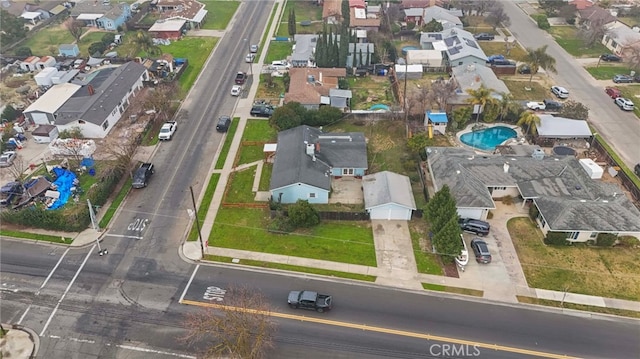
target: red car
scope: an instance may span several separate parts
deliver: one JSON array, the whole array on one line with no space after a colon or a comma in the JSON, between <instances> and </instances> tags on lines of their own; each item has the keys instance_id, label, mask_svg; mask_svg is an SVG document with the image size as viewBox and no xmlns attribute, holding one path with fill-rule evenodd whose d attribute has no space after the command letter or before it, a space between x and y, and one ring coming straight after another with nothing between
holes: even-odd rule
<instances>
[{"instance_id":1,"label":"red car","mask_svg":"<svg viewBox=\"0 0 640 359\"><path fill-rule=\"evenodd\" d=\"M621 91L618 89L614 87L606 87L605 90L606 94L610 96L610 97L614 99L622 96Z\"/></svg>"},{"instance_id":2,"label":"red car","mask_svg":"<svg viewBox=\"0 0 640 359\"><path fill-rule=\"evenodd\" d=\"M246 82L247 76L248 75L244 72L238 72L236 75L235 79L235 83L238 85L242 85Z\"/></svg>"}]
</instances>

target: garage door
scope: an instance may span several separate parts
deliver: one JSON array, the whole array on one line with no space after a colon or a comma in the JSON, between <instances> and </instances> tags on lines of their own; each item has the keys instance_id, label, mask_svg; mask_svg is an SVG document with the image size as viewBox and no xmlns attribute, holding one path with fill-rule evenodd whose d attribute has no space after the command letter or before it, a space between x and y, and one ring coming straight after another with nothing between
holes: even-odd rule
<instances>
[{"instance_id":1,"label":"garage door","mask_svg":"<svg viewBox=\"0 0 640 359\"><path fill-rule=\"evenodd\" d=\"M49 122L48 118L46 114L41 112L31 112L27 114L30 115L32 119L35 124L49 124Z\"/></svg>"},{"instance_id":2,"label":"garage door","mask_svg":"<svg viewBox=\"0 0 640 359\"><path fill-rule=\"evenodd\" d=\"M459 208L456 210L461 218L465 218L478 219L483 220L483 210L481 209L460 208Z\"/></svg>"},{"instance_id":3,"label":"garage door","mask_svg":"<svg viewBox=\"0 0 640 359\"><path fill-rule=\"evenodd\" d=\"M370 219L389 220L410 220L411 215L411 211L401 207L397 206L383 206L385 207L380 207L372 210L370 214Z\"/></svg>"}]
</instances>

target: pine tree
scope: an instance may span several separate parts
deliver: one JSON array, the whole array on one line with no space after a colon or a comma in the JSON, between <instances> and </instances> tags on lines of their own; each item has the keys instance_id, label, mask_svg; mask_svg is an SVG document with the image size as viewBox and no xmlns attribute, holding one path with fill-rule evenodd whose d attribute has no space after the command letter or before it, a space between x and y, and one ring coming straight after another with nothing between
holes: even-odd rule
<instances>
[{"instance_id":1,"label":"pine tree","mask_svg":"<svg viewBox=\"0 0 640 359\"><path fill-rule=\"evenodd\" d=\"M440 231L451 218L458 218L455 201L451 194L448 186L444 185L429 201L426 208L426 217L431 225L431 230L434 234Z\"/></svg>"},{"instance_id":2,"label":"pine tree","mask_svg":"<svg viewBox=\"0 0 640 359\"><path fill-rule=\"evenodd\" d=\"M369 66L371 64L371 60L370 55L371 55L369 50L370 48L369 44L367 44L366 47L366 61L364 65Z\"/></svg>"},{"instance_id":3,"label":"pine tree","mask_svg":"<svg viewBox=\"0 0 640 359\"><path fill-rule=\"evenodd\" d=\"M338 67L346 67L346 62L349 51L349 42L350 38L349 33L349 29L343 24L341 27L341 31L339 43L339 50Z\"/></svg>"},{"instance_id":4,"label":"pine tree","mask_svg":"<svg viewBox=\"0 0 640 359\"><path fill-rule=\"evenodd\" d=\"M289 14L288 21L288 32L291 37L294 37L296 33L296 25L295 10L293 9L291 9Z\"/></svg>"},{"instance_id":5,"label":"pine tree","mask_svg":"<svg viewBox=\"0 0 640 359\"><path fill-rule=\"evenodd\" d=\"M350 26L350 12L349 1L347 0L342 0L341 7L341 11L343 19L342 24L347 28L351 27Z\"/></svg>"},{"instance_id":6,"label":"pine tree","mask_svg":"<svg viewBox=\"0 0 640 359\"><path fill-rule=\"evenodd\" d=\"M363 56L362 49L359 49L359 53L358 66L363 66Z\"/></svg>"},{"instance_id":7,"label":"pine tree","mask_svg":"<svg viewBox=\"0 0 640 359\"><path fill-rule=\"evenodd\" d=\"M449 263L453 262L456 256L458 256L463 248L460 238L461 231L456 218L452 218L447 222L445 223L442 229L433 235L433 244L438 254L440 255L443 262Z\"/></svg>"}]
</instances>

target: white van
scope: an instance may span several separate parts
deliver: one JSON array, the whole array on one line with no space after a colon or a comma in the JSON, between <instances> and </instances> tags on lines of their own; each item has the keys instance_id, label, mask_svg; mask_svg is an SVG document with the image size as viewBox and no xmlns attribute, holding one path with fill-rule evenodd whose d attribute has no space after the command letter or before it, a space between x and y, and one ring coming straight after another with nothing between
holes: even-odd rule
<instances>
[{"instance_id":1,"label":"white van","mask_svg":"<svg viewBox=\"0 0 640 359\"><path fill-rule=\"evenodd\" d=\"M285 60L276 60L278 61L274 61L271 63L271 67L275 70L280 70L278 71L284 70L288 70L292 67L290 63L289 63Z\"/></svg>"}]
</instances>

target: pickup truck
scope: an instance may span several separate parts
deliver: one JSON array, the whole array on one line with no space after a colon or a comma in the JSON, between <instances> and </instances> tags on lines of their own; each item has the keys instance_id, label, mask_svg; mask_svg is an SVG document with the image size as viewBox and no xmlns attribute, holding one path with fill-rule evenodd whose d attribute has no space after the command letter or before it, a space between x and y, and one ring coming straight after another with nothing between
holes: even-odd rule
<instances>
[{"instance_id":1,"label":"pickup truck","mask_svg":"<svg viewBox=\"0 0 640 359\"><path fill-rule=\"evenodd\" d=\"M302 290L304 291L290 291L288 298L288 303L291 308L298 309L298 308L302 309L313 310L321 313L328 310L332 309L332 297L329 295L320 294L314 291Z\"/></svg>"},{"instance_id":2,"label":"pickup truck","mask_svg":"<svg viewBox=\"0 0 640 359\"><path fill-rule=\"evenodd\" d=\"M168 121L163 124L159 133L159 140L171 140L173 136L177 129L177 122L173 121Z\"/></svg>"},{"instance_id":3,"label":"pickup truck","mask_svg":"<svg viewBox=\"0 0 640 359\"><path fill-rule=\"evenodd\" d=\"M235 80L235 84L239 85L243 85L246 81L247 77L247 74L244 72L238 72L236 75Z\"/></svg>"}]
</instances>

